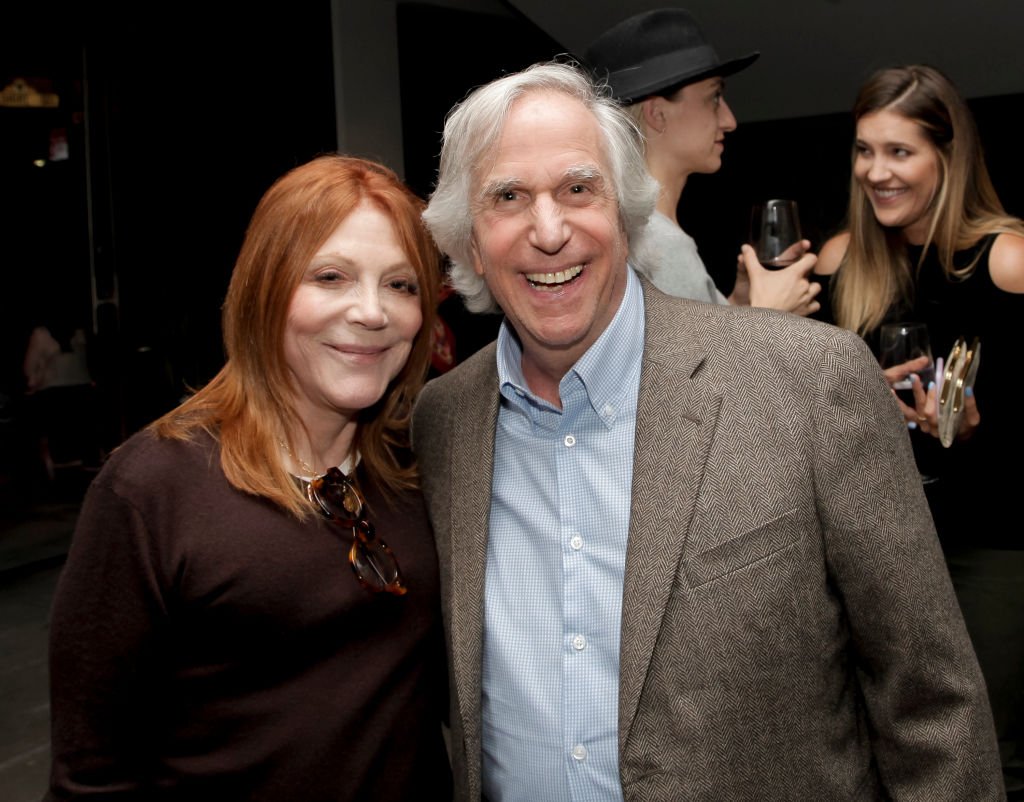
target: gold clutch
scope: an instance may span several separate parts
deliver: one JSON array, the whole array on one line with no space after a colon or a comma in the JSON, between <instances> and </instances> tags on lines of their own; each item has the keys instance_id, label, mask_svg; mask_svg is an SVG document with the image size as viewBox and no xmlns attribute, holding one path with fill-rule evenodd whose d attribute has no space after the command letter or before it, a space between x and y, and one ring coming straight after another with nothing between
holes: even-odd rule
<instances>
[{"instance_id":1,"label":"gold clutch","mask_svg":"<svg viewBox=\"0 0 1024 802\"><path fill-rule=\"evenodd\" d=\"M965 339L961 337L954 343L944 367L939 395L938 423L939 437L944 447L950 447L955 439L959 429L965 405L965 392L974 385L980 360L980 341L976 336L968 349Z\"/></svg>"}]
</instances>

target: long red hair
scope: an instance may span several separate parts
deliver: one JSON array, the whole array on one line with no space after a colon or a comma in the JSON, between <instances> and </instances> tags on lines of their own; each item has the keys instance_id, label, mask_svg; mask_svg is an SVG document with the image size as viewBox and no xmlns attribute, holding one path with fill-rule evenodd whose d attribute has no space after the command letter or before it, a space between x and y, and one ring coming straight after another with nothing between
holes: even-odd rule
<instances>
[{"instance_id":1,"label":"long red hair","mask_svg":"<svg viewBox=\"0 0 1024 802\"><path fill-rule=\"evenodd\" d=\"M280 456L283 433L302 427L291 404L292 386L284 355L283 338L291 299L316 251L361 202L372 202L390 217L401 245L417 275L423 322L405 366L376 405L362 412L353 445L360 455L364 470L385 486L397 490L416 486L415 467L404 459L412 404L426 376L431 356L431 337L441 279L440 256L419 218L424 205L391 170L370 160L327 154L291 170L272 185L261 199L250 222L230 282L222 318L227 362L213 380L174 410L150 425L159 437L188 440L199 429L220 440L222 469L231 484L240 490L265 497L300 517L309 513L308 502L290 478Z\"/></svg>"}]
</instances>

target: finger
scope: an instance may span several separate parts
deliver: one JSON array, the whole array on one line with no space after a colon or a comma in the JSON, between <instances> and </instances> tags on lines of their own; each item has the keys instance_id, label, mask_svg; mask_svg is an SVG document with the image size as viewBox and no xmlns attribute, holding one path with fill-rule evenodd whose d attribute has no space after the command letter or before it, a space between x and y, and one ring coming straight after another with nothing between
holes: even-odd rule
<instances>
[{"instance_id":1,"label":"finger","mask_svg":"<svg viewBox=\"0 0 1024 802\"><path fill-rule=\"evenodd\" d=\"M918 417L916 410L906 405L897 394L895 390L891 390L892 395L905 419L910 423L916 423Z\"/></svg>"},{"instance_id":2,"label":"finger","mask_svg":"<svg viewBox=\"0 0 1024 802\"><path fill-rule=\"evenodd\" d=\"M974 395L973 388L968 387L965 392L965 398L964 413L961 430L967 429L972 430L980 424L980 415Z\"/></svg>"},{"instance_id":3,"label":"finger","mask_svg":"<svg viewBox=\"0 0 1024 802\"><path fill-rule=\"evenodd\" d=\"M891 384L901 380L912 374L924 369L930 364L930 359L926 356L920 356L907 361L886 367L884 371Z\"/></svg>"},{"instance_id":4,"label":"finger","mask_svg":"<svg viewBox=\"0 0 1024 802\"><path fill-rule=\"evenodd\" d=\"M936 394L936 385L934 381L930 381L927 387L926 402L924 408L924 414L932 421L937 421Z\"/></svg>"},{"instance_id":5,"label":"finger","mask_svg":"<svg viewBox=\"0 0 1024 802\"><path fill-rule=\"evenodd\" d=\"M919 375L914 374L912 380L914 384L915 402L917 415L916 421L922 432L938 437L938 426L935 399L935 383L931 381L923 392L918 392L922 385Z\"/></svg>"},{"instance_id":6,"label":"finger","mask_svg":"<svg viewBox=\"0 0 1024 802\"><path fill-rule=\"evenodd\" d=\"M912 362L910 363L902 363L884 368L883 371L887 381L891 386L907 378L907 376L914 372L914 367Z\"/></svg>"},{"instance_id":7,"label":"finger","mask_svg":"<svg viewBox=\"0 0 1024 802\"><path fill-rule=\"evenodd\" d=\"M918 415L918 423L930 423L931 419L926 412L928 405L928 392L925 387L921 382L921 377L915 373L910 373L910 386L913 391L913 405L914 409Z\"/></svg>"},{"instance_id":8,"label":"finger","mask_svg":"<svg viewBox=\"0 0 1024 802\"><path fill-rule=\"evenodd\" d=\"M806 253L793 263L783 270L802 276L807 276L813 269L817 260L816 254Z\"/></svg>"},{"instance_id":9,"label":"finger","mask_svg":"<svg viewBox=\"0 0 1024 802\"><path fill-rule=\"evenodd\" d=\"M743 264L749 273L753 270L759 270L764 271L763 267L757 259L753 248L748 244L741 245L741 259Z\"/></svg>"}]
</instances>

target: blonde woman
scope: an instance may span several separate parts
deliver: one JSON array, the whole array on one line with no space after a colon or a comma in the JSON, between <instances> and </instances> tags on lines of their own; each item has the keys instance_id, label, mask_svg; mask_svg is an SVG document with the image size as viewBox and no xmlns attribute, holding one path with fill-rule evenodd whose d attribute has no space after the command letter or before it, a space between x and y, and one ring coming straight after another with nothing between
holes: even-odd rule
<instances>
[{"instance_id":1,"label":"blonde woman","mask_svg":"<svg viewBox=\"0 0 1024 802\"><path fill-rule=\"evenodd\" d=\"M1024 790L1024 684L1024 542L1019 521L1020 470L1005 467L1005 460L1024 453L1018 408L1024 390L1019 359L1024 326L1024 222L1005 213L992 185L971 112L951 81L937 69L922 64L879 70L862 86L853 109L856 128L847 229L829 241L821 251L817 269L823 282L831 281L825 318L861 334L877 351L879 327L886 322L913 320L927 324L934 357L945 357L958 337L981 340L980 360L975 389L968 393L958 436L948 450L939 444L935 382L923 385L916 372L927 368L927 357L886 370L891 384L912 376L914 405L897 400L911 429L917 462L962 608L987 681L1000 740L1008 791Z\"/></svg>"}]
</instances>

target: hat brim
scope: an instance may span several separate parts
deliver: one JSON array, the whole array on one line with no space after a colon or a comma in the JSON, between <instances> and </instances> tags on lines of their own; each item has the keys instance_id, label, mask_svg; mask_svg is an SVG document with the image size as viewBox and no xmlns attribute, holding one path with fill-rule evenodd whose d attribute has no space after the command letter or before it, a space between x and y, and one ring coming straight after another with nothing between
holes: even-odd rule
<instances>
[{"instance_id":1,"label":"hat brim","mask_svg":"<svg viewBox=\"0 0 1024 802\"><path fill-rule=\"evenodd\" d=\"M711 67L704 67L689 71L677 71L657 76L646 76L642 83L631 81L622 75L609 77L609 85L616 100L628 104L635 103L652 95L658 94L667 89L677 89L689 84L717 76L728 77L748 67L759 58L760 52L756 51L745 56L720 63Z\"/></svg>"}]
</instances>

